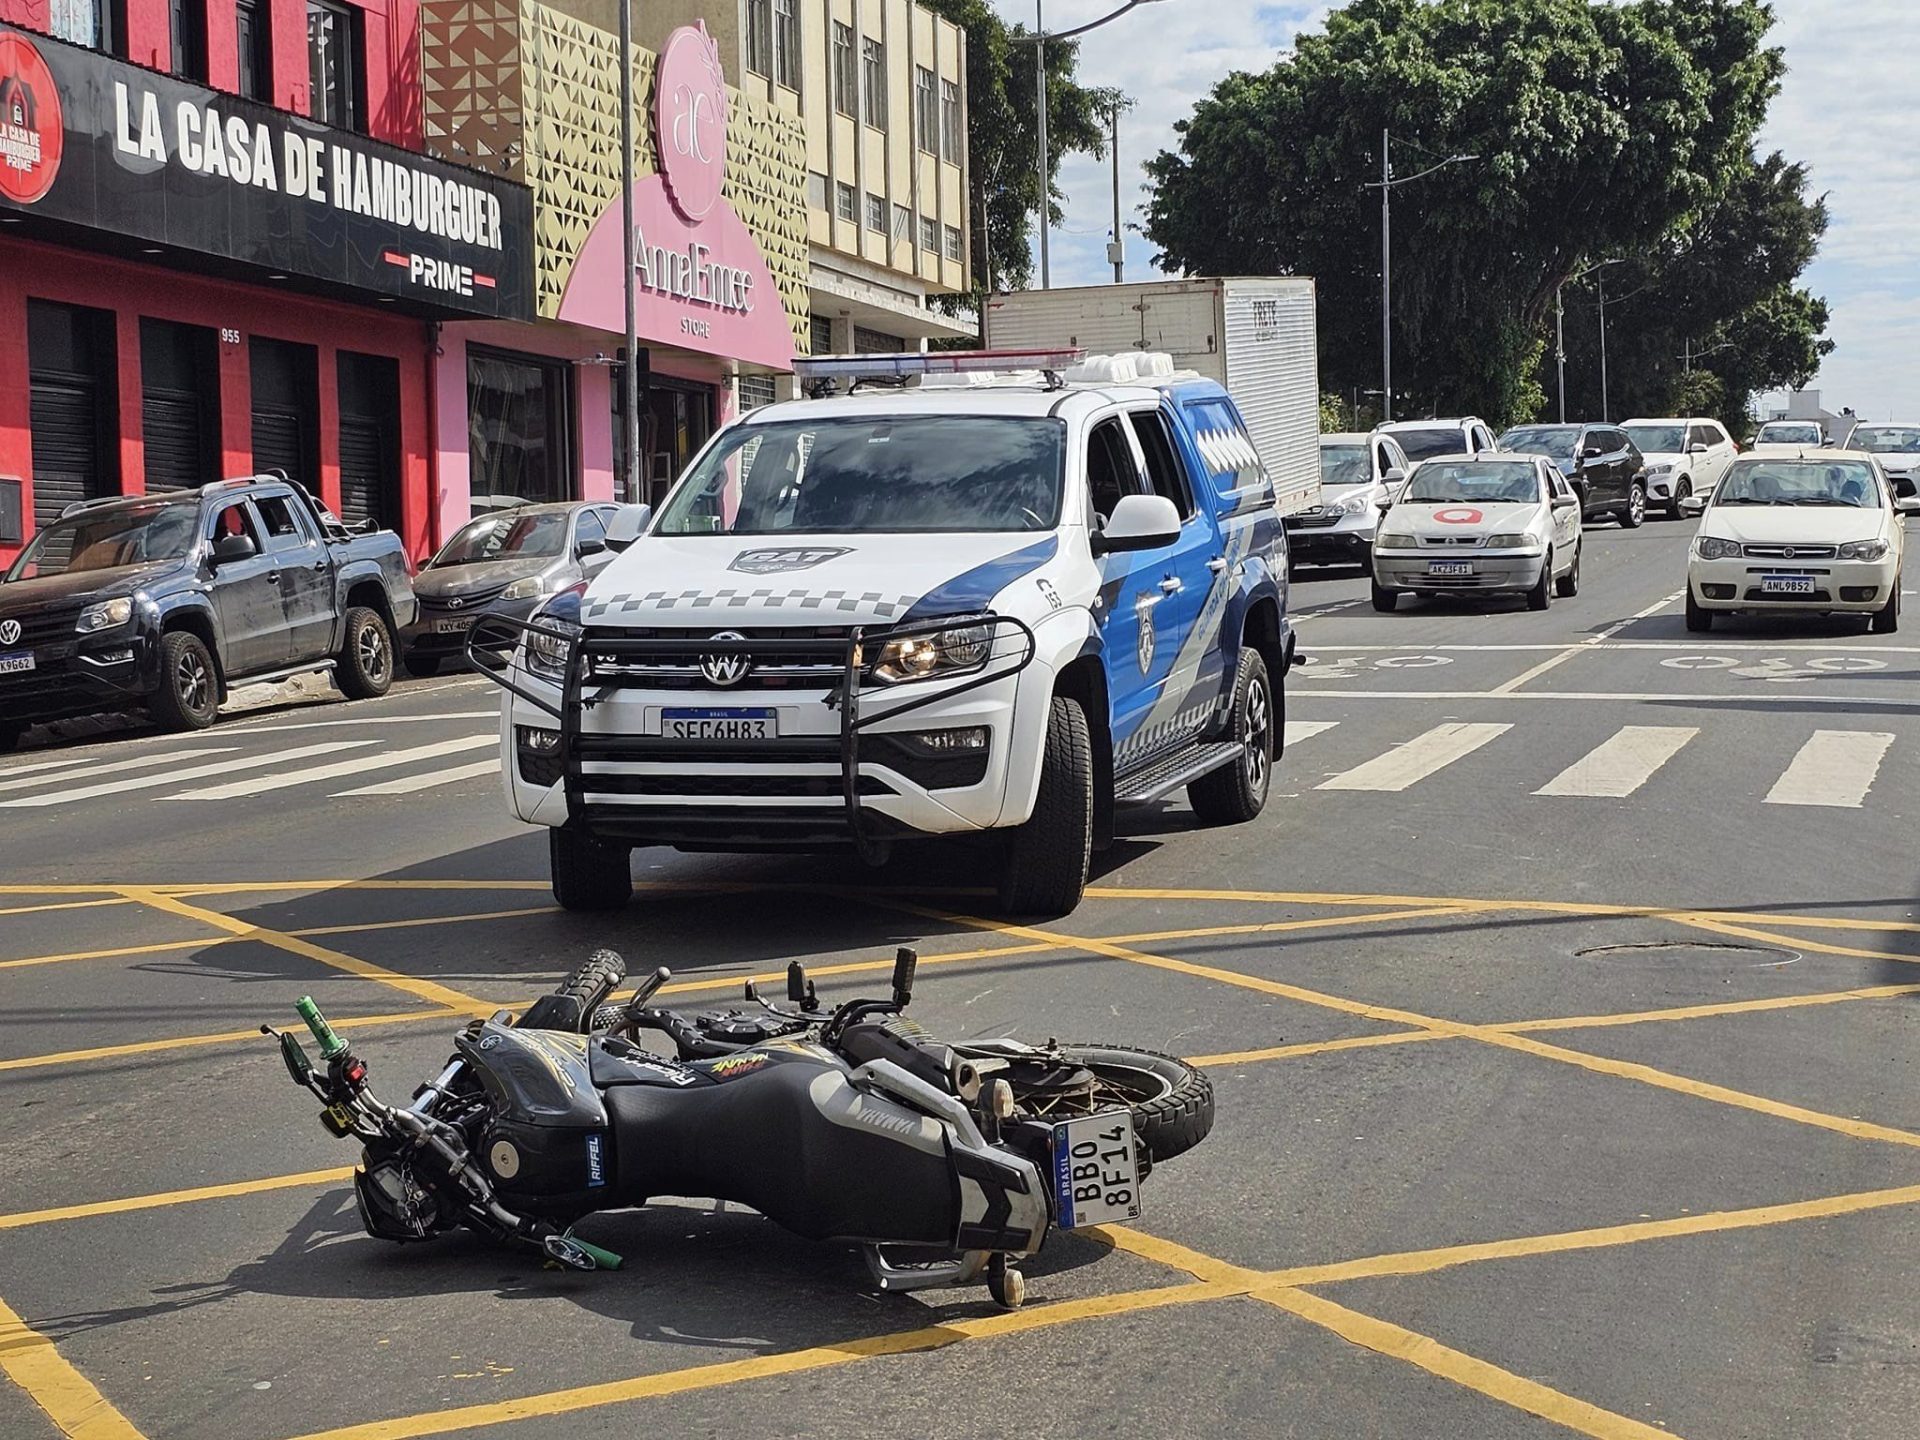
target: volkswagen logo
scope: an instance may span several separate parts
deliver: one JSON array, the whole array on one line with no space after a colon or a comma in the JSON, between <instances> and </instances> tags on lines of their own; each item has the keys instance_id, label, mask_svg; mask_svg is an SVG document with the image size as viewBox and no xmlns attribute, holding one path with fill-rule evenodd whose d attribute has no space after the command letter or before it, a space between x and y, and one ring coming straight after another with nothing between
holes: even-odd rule
<instances>
[{"instance_id":1,"label":"volkswagen logo","mask_svg":"<svg viewBox=\"0 0 1920 1440\"><path fill-rule=\"evenodd\" d=\"M11 645L18 642L21 636L22 628L18 620L8 619L0 622L0 645Z\"/></svg>"},{"instance_id":2,"label":"volkswagen logo","mask_svg":"<svg viewBox=\"0 0 1920 1440\"><path fill-rule=\"evenodd\" d=\"M446 602L447 607L451 609L458 609L463 608L465 602L463 598L457 596L448 598Z\"/></svg>"},{"instance_id":3,"label":"volkswagen logo","mask_svg":"<svg viewBox=\"0 0 1920 1440\"><path fill-rule=\"evenodd\" d=\"M716 687L729 688L739 684L746 679L751 669L751 659L743 654L704 654L699 660L700 670L707 681ZM733 631L723 631L709 637L715 640L740 641L746 638L743 634Z\"/></svg>"}]
</instances>

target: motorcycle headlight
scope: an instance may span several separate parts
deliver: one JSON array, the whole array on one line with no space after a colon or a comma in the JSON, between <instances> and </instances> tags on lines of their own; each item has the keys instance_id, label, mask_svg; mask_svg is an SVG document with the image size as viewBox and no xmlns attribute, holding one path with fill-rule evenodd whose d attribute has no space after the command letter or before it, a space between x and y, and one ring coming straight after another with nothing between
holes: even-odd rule
<instances>
[{"instance_id":1,"label":"motorcycle headlight","mask_svg":"<svg viewBox=\"0 0 1920 1440\"><path fill-rule=\"evenodd\" d=\"M1695 540L1694 551L1697 558L1709 560L1740 558L1743 552L1740 542L1713 536L1700 536Z\"/></svg>"},{"instance_id":2,"label":"motorcycle headlight","mask_svg":"<svg viewBox=\"0 0 1920 1440\"><path fill-rule=\"evenodd\" d=\"M1409 532L1385 532L1376 537L1375 545L1377 549L1395 550L1416 548L1417 543L1414 536Z\"/></svg>"},{"instance_id":3,"label":"motorcycle headlight","mask_svg":"<svg viewBox=\"0 0 1920 1440\"><path fill-rule=\"evenodd\" d=\"M534 575L513 581L501 592L500 599L504 601L514 601L536 597L544 593L548 582L546 578L540 575Z\"/></svg>"},{"instance_id":4,"label":"motorcycle headlight","mask_svg":"<svg viewBox=\"0 0 1920 1440\"><path fill-rule=\"evenodd\" d=\"M1889 551L1891 545L1883 539L1842 544L1838 549L1837 555L1840 560L1876 561L1884 558Z\"/></svg>"},{"instance_id":5,"label":"motorcycle headlight","mask_svg":"<svg viewBox=\"0 0 1920 1440\"><path fill-rule=\"evenodd\" d=\"M1492 534L1486 541L1487 549L1523 549L1533 543L1533 536L1524 532Z\"/></svg>"},{"instance_id":6,"label":"motorcycle headlight","mask_svg":"<svg viewBox=\"0 0 1920 1440\"><path fill-rule=\"evenodd\" d=\"M888 684L956 674L979 669L985 664L991 649L993 629L989 624L971 624L940 631L896 638L884 642L873 672L874 677Z\"/></svg>"},{"instance_id":7,"label":"motorcycle headlight","mask_svg":"<svg viewBox=\"0 0 1920 1440\"><path fill-rule=\"evenodd\" d=\"M90 605L81 611L76 624L77 632L84 634L110 629L126 624L132 619L134 601L130 598L120 598Z\"/></svg>"}]
</instances>

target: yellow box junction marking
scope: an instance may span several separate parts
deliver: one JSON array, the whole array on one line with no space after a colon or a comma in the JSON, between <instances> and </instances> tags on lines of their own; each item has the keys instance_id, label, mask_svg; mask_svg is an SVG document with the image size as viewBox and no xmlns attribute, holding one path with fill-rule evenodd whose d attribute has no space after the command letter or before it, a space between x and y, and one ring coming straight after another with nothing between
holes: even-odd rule
<instances>
[{"instance_id":1,"label":"yellow box junction marking","mask_svg":"<svg viewBox=\"0 0 1920 1440\"><path fill-rule=\"evenodd\" d=\"M45 1412L54 1425L71 1440L145 1440L144 1436L76 1369L58 1353L52 1342L29 1327L19 1315L0 1300L0 1369Z\"/></svg>"}]
</instances>

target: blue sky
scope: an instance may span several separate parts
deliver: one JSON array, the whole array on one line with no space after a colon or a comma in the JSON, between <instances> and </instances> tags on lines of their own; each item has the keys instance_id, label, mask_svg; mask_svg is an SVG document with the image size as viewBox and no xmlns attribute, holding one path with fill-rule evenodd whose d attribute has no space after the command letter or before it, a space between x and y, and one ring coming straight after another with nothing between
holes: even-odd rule
<instances>
[{"instance_id":1,"label":"blue sky","mask_svg":"<svg viewBox=\"0 0 1920 1440\"><path fill-rule=\"evenodd\" d=\"M1772 0L1779 19L1772 40L1785 48L1789 74L1761 143L1811 167L1813 191L1827 195L1833 219L1821 256L1804 279L1834 310L1829 333L1838 346L1815 383L1830 410L1851 404L1862 416L1920 419L1920 147L1912 137L1920 95L1913 78L1915 53L1920 53L1920 0ZM1264 69L1300 30L1321 24L1327 5L1258 3L1254 0L1156 0L1082 40L1082 76L1087 83L1119 86L1136 101L1121 123L1122 202L1127 224L1137 222L1143 160L1173 143L1173 124L1230 69ZM1104 255L1112 220L1111 172L1106 162L1076 156L1061 169L1068 204L1065 224L1051 236L1054 284L1102 284L1112 278ZM1046 0L1046 28L1058 31L1115 9L1119 0ZM1126 235L1127 279L1148 278L1151 248L1137 232ZM1008 19L1034 24L1033 0L994 0Z\"/></svg>"}]
</instances>

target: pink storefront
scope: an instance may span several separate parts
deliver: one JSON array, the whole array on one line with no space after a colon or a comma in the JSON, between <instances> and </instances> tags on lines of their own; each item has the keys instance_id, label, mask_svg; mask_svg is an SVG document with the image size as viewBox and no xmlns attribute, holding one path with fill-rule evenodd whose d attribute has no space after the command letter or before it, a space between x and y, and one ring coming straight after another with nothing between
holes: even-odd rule
<instances>
[{"instance_id":1,"label":"pink storefront","mask_svg":"<svg viewBox=\"0 0 1920 1440\"><path fill-rule=\"evenodd\" d=\"M727 92L713 42L698 25L673 32L658 59L641 51L635 68L637 179L633 191L640 431L639 461L628 478L621 410L625 267L617 164L596 137L617 129L617 113L580 126L581 105L570 107L580 148L557 113L536 128L548 151L524 175L534 193L538 323L465 322L441 326L435 338L434 406L436 507L442 536L476 512L529 501L575 498L656 500L715 429L744 407L775 398L792 364L805 313L805 260L804 219L804 148L796 124ZM515 115L530 134L546 88L526 64L598 72L596 49L612 39L524 0L518 12L522 36L541 35L516 73ZM427 4L428 69L471 67L489 84L501 84L499 57L457 54L461 31L436 24L437 8ZM500 117L448 117L438 138L430 112L428 146L509 148ZM566 65L553 60L556 37L586 51ZM569 99L596 98L576 84Z\"/></svg>"}]
</instances>

